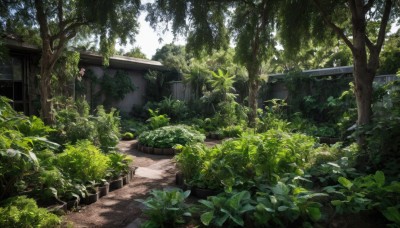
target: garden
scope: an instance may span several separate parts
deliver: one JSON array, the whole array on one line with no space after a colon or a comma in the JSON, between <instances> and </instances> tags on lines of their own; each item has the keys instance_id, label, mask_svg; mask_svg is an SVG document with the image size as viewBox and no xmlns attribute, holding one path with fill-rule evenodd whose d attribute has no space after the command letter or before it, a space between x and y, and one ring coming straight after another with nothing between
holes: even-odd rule
<instances>
[{"instance_id":1,"label":"garden","mask_svg":"<svg viewBox=\"0 0 400 228\"><path fill-rule=\"evenodd\" d=\"M52 1L0 1L0 95L0 113L0 227L278 227L400 227L400 57L399 3L391 0L375 1L196 1L128 1ZM153 27L186 36L187 46L168 44L157 50L151 61L136 59L147 57L138 49L116 51L116 43L133 42L139 26L139 13L147 11L146 21ZM102 66L85 69L86 63L98 57ZM81 58L89 50L97 52L84 62ZM9 48L23 41L24 45L11 52ZM124 65L130 61L140 68L130 69ZM118 59L111 59L114 54L126 55ZM116 69L115 61L126 61ZM21 52L28 49L33 52L25 55ZM142 100L136 103L130 101L138 97ZM345 65L352 72L343 72Z\"/></svg>"}]
</instances>

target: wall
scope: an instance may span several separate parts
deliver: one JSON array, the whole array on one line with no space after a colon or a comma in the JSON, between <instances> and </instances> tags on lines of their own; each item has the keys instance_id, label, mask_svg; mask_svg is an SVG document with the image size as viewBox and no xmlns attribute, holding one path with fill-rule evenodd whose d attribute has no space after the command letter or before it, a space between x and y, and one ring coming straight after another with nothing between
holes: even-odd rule
<instances>
[{"instance_id":1,"label":"wall","mask_svg":"<svg viewBox=\"0 0 400 228\"><path fill-rule=\"evenodd\" d=\"M131 112L133 106L139 106L144 105L144 97L146 86L146 82L144 78L145 71L124 70L124 72L128 74L135 88L133 92L127 94L122 100L118 101L113 101L110 105L117 108L122 112L127 113ZM102 90L101 86L97 83L93 83L92 84L91 80L87 78L85 80L86 94L86 98L92 108L99 104L104 104L105 99L104 94L100 96L94 96ZM94 74L99 81L106 73L113 78L117 71L116 69L104 69L103 67L95 66L83 66L87 71L91 70ZM93 87L90 86L91 82Z\"/></svg>"}]
</instances>

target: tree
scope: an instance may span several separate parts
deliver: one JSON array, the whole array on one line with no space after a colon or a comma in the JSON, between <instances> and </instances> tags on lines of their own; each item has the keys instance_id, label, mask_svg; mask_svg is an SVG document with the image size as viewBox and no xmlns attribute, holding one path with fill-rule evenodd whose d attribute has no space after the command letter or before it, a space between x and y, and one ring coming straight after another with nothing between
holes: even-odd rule
<instances>
[{"instance_id":1,"label":"tree","mask_svg":"<svg viewBox=\"0 0 400 228\"><path fill-rule=\"evenodd\" d=\"M122 49L120 54L124 56L132 57L136 58L147 59L146 55L143 53L140 47L135 47L133 48L129 51L125 53L123 53Z\"/></svg>"},{"instance_id":2,"label":"tree","mask_svg":"<svg viewBox=\"0 0 400 228\"><path fill-rule=\"evenodd\" d=\"M249 1L229 0L224 1L206 0L191 0L185 1L163 0L157 0L152 4L147 4L147 9L149 13L147 20L154 26L163 21L172 21L172 30L174 34L180 33L184 34L188 33L188 49L193 50L196 55L204 49L210 51L214 48L222 48L227 49L231 34L236 43L236 60L247 69L249 78L249 92L248 103L250 109L249 116L249 125L254 127L256 122L257 104L257 97L260 79L259 76L262 63L268 54L268 47L273 47L272 36L272 32L274 28L274 19L280 1L276 0Z\"/></svg>"},{"instance_id":3,"label":"tree","mask_svg":"<svg viewBox=\"0 0 400 228\"><path fill-rule=\"evenodd\" d=\"M395 8L392 0L322 0L302 1L298 0L296 1L285 1L285 5L281 9L282 14L281 21L282 25L280 31L284 46L290 52L295 52L302 43L307 43L307 38L312 37L322 39L327 36L337 35L344 42L351 51L353 59L354 68L353 73L358 114L357 122L358 126L369 124L372 116L372 84L379 65L379 56L384 42L388 24L395 18L394 12ZM358 142L364 146L364 137L359 137Z\"/></svg>"},{"instance_id":4,"label":"tree","mask_svg":"<svg viewBox=\"0 0 400 228\"><path fill-rule=\"evenodd\" d=\"M126 43L128 38L132 38L137 31L138 24L136 20L139 10L140 4L140 0L100 0L93 1L89 0L61 0L51 1L35 0L9 1L1 0L1 5L0 18L2 22L2 30L16 28L17 25L27 29L38 28L41 41L40 83L41 107L41 113L43 120L47 123L53 123L54 119L52 113L52 95L50 90L51 76L53 69L69 42L79 33L91 34L95 34L100 37L100 48L105 56L105 64L112 53L116 38L121 39L122 43Z\"/></svg>"}]
</instances>

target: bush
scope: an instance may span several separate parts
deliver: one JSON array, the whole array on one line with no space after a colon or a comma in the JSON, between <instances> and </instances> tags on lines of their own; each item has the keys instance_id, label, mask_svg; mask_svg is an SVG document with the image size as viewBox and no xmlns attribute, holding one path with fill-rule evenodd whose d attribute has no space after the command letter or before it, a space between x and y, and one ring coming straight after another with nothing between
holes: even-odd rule
<instances>
[{"instance_id":1,"label":"bush","mask_svg":"<svg viewBox=\"0 0 400 228\"><path fill-rule=\"evenodd\" d=\"M78 179L85 183L93 180L98 181L105 178L106 174L109 169L109 159L106 155L102 154L100 150L89 141L87 139L82 141L78 141L76 145L67 145L67 146L63 153L59 154L56 161L57 166L72 179Z\"/></svg>"},{"instance_id":2,"label":"bush","mask_svg":"<svg viewBox=\"0 0 400 228\"><path fill-rule=\"evenodd\" d=\"M186 145L190 143L201 142L205 141L205 136L199 132L188 126L184 125L177 125L173 126L166 126L155 130L144 132L139 136L139 142L144 145L159 148L171 148L177 144Z\"/></svg>"},{"instance_id":3,"label":"bush","mask_svg":"<svg viewBox=\"0 0 400 228\"><path fill-rule=\"evenodd\" d=\"M151 196L145 200L136 200L142 203L146 206L144 213L149 216L150 221L146 222L143 227L176 227L176 224L180 224L185 223L184 216L192 216L188 211L188 206L184 203L185 199L190 195L190 191L182 192L182 190L173 189L168 191L154 190L150 192Z\"/></svg>"},{"instance_id":4,"label":"bush","mask_svg":"<svg viewBox=\"0 0 400 228\"><path fill-rule=\"evenodd\" d=\"M126 132L122 134L122 139L125 140L130 140L134 139L134 134L130 132Z\"/></svg>"},{"instance_id":5,"label":"bush","mask_svg":"<svg viewBox=\"0 0 400 228\"><path fill-rule=\"evenodd\" d=\"M29 199L24 196L20 196L7 199L0 208L0 227L18 228L23 227L59 227L61 224L61 219L57 216L49 212L43 208L38 208L37 204L33 199Z\"/></svg>"},{"instance_id":6,"label":"bush","mask_svg":"<svg viewBox=\"0 0 400 228\"><path fill-rule=\"evenodd\" d=\"M112 178L118 177L122 175L127 173L129 170L129 166L132 161L134 161L125 154L123 154L116 152L112 152L107 155L109 159L108 166L109 164L110 169L110 173Z\"/></svg>"},{"instance_id":7,"label":"bush","mask_svg":"<svg viewBox=\"0 0 400 228\"><path fill-rule=\"evenodd\" d=\"M117 112L113 107L109 113L106 113L103 106L98 106L96 116L95 122L95 126L97 131L97 136L99 143L100 148L104 151L107 152L114 149L117 144L118 144L120 135L119 130L120 123L120 119Z\"/></svg>"},{"instance_id":8,"label":"bush","mask_svg":"<svg viewBox=\"0 0 400 228\"><path fill-rule=\"evenodd\" d=\"M150 123L149 124L150 129L154 130L155 129L166 126L169 124L169 120L170 120L167 115L160 115L159 116L158 111L154 111L151 109L148 110L151 116L146 122Z\"/></svg>"}]
</instances>

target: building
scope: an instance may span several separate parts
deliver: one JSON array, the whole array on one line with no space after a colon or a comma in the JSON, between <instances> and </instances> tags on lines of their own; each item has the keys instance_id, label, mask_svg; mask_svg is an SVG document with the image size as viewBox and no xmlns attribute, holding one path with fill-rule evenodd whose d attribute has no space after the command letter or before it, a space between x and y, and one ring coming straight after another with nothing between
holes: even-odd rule
<instances>
[{"instance_id":1,"label":"building","mask_svg":"<svg viewBox=\"0 0 400 228\"><path fill-rule=\"evenodd\" d=\"M22 42L16 39L7 39L5 43L8 50L10 58L4 61L0 62L0 95L5 96L13 100L12 106L18 111L23 112L28 115L38 114L40 107L39 97L38 76L40 72L39 64L40 58L40 48ZM123 112L130 112L133 105L141 105L146 101L144 96L146 87L145 74L150 70L164 71L169 70L159 62L122 56L115 56L110 58L108 68L102 65L103 60L102 56L94 53L86 52L80 52L80 58L79 67L94 73L96 77L100 79L106 74L111 77L115 76L117 71L123 71L125 75L128 75L136 90L128 94L121 100L112 102L112 106L117 108ZM86 98L90 101L94 101L93 93L102 89L97 85L87 91ZM106 98L102 96L95 102L100 105ZM86 83L90 83L85 79Z\"/></svg>"}]
</instances>

